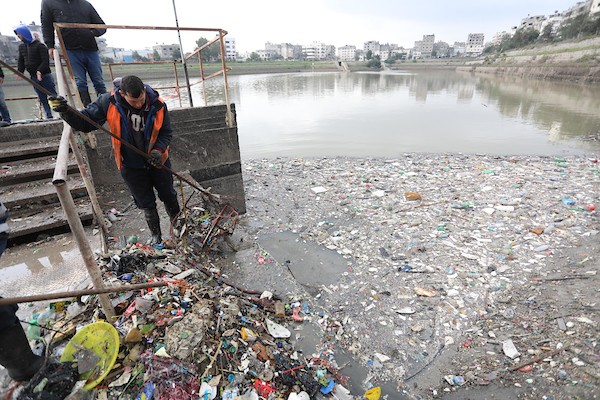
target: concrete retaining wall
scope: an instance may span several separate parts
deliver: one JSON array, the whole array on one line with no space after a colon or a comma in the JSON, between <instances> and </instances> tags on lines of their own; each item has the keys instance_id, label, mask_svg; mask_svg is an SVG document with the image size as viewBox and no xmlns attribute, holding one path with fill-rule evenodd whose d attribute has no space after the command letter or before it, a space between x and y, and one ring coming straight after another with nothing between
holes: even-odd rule
<instances>
[{"instance_id":1,"label":"concrete retaining wall","mask_svg":"<svg viewBox=\"0 0 600 400\"><path fill-rule=\"evenodd\" d=\"M594 66L539 66L531 65L509 66L478 65L474 66L457 67L456 71L463 71L479 73L500 76L515 76L526 79L536 79L562 81L581 83L596 83L600 82L600 67Z\"/></svg>"}]
</instances>

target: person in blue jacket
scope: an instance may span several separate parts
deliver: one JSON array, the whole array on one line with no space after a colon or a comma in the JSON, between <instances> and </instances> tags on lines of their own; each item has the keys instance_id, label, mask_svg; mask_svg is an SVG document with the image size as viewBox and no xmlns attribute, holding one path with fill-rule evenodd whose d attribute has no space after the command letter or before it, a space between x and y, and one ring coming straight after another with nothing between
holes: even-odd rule
<instances>
[{"instance_id":1,"label":"person in blue jacket","mask_svg":"<svg viewBox=\"0 0 600 400\"><path fill-rule=\"evenodd\" d=\"M146 220L152 235L151 244L162 244L160 222L154 189L163 203L172 224L180 211L177 194L173 186L173 178L172 173L161 167L165 165L170 170L169 148L172 136L170 117L165 103L155 90L141 81L138 76L130 75L122 78L114 93L106 93L79 112L100 125L108 122L111 133L120 139L112 138L112 145L116 164L138 207L144 211ZM48 99L51 105L70 126L81 132L89 132L98 128L85 120L75 111L69 108L65 99L52 97ZM143 156L121 143L122 139L148 156Z\"/></svg>"},{"instance_id":2,"label":"person in blue jacket","mask_svg":"<svg viewBox=\"0 0 600 400\"><path fill-rule=\"evenodd\" d=\"M18 71L22 73L27 70L32 80L37 83L49 92L53 97L57 95L53 77L50 68L50 61L47 46L35 38L27 26L22 25L14 29L15 34L23 42L19 45L18 54ZM36 87L34 89L45 112L47 119L53 119L52 111L47 100L48 96Z\"/></svg>"}]
</instances>

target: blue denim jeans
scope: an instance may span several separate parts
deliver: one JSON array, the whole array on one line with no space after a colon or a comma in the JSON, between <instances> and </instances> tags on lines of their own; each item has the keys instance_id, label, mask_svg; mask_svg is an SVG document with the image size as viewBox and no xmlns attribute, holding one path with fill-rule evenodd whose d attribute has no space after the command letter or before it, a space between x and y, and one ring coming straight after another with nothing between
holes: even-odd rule
<instances>
[{"instance_id":1,"label":"blue denim jeans","mask_svg":"<svg viewBox=\"0 0 600 400\"><path fill-rule=\"evenodd\" d=\"M86 73L88 74L97 93L102 93L106 92L106 87L103 80L102 73L101 63L98 51L74 50L67 50L67 54L69 58L75 79L78 91L87 91L88 87Z\"/></svg>"},{"instance_id":2,"label":"blue denim jeans","mask_svg":"<svg viewBox=\"0 0 600 400\"><path fill-rule=\"evenodd\" d=\"M1 120L6 121L4 122L10 123L12 122L8 108L5 101L5 97L2 86L0 84L0 112Z\"/></svg>"},{"instance_id":3,"label":"blue denim jeans","mask_svg":"<svg viewBox=\"0 0 600 400\"><path fill-rule=\"evenodd\" d=\"M32 74L31 78L33 81L41 85L41 86L52 94L52 96L57 96L57 94L53 78L51 73L42 76L42 81L38 80L36 76ZM53 118L52 111L50 107L48 102L47 95L43 92L38 89L39 88L33 87L38 96L39 100L43 107L47 118L49 119Z\"/></svg>"}]
</instances>

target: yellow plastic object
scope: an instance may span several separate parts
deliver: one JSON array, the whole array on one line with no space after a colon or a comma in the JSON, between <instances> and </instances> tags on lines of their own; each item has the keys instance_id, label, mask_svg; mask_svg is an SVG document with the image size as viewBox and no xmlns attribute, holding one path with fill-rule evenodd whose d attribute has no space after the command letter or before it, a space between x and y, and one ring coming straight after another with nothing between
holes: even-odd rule
<instances>
[{"instance_id":1,"label":"yellow plastic object","mask_svg":"<svg viewBox=\"0 0 600 400\"><path fill-rule=\"evenodd\" d=\"M116 360L119 350L120 343L117 330L111 325L105 322L95 322L84 327L74 335L67 345L60 359L61 362L70 362L75 360L75 354L77 350L75 344L84 347L93 351L99 358L95 368L81 375L80 378L88 381L84 387L85 390L90 390L100 383L110 372Z\"/></svg>"},{"instance_id":2,"label":"yellow plastic object","mask_svg":"<svg viewBox=\"0 0 600 400\"><path fill-rule=\"evenodd\" d=\"M374 387L366 392L365 395L366 399L371 400L379 400L381 395L381 391L380 387Z\"/></svg>"}]
</instances>

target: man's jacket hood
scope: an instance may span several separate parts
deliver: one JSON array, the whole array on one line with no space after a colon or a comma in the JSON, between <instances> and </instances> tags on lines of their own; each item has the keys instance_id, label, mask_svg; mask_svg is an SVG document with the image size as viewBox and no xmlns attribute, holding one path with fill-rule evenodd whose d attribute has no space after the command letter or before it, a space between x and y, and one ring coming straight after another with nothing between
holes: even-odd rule
<instances>
[{"instance_id":1,"label":"man's jacket hood","mask_svg":"<svg viewBox=\"0 0 600 400\"><path fill-rule=\"evenodd\" d=\"M23 25L21 25L14 29L15 34L18 34L22 36L25 42L25 43L29 44L34 40L31 32L27 26Z\"/></svg>"}]
</instances>

